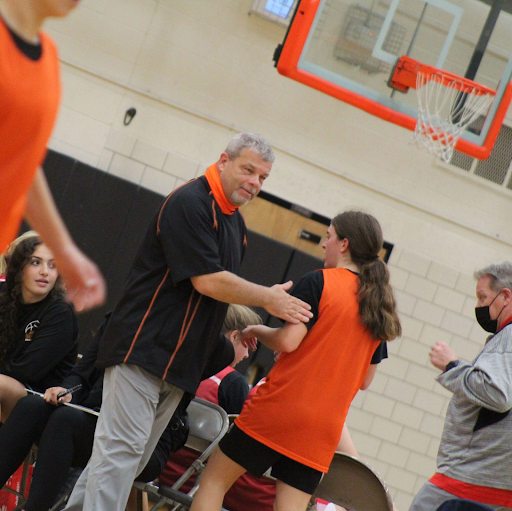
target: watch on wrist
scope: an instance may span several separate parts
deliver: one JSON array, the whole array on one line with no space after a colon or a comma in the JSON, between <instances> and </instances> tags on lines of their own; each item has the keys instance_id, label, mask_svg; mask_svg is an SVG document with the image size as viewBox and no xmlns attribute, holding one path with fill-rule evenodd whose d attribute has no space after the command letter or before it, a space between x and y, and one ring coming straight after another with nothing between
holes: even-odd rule
<instances>
[{"instance_id":1,"label":"watch on wrist","mask_svg":"<svg viewBox=\"0 0 512 511\"><path fill-rule=\"evenodd\" d=\"M460 360L453 360L455 361L451 361L446 365L445 370L445 372L450 370L457 366L460 362Z\"/></svg>"}]
</instances>

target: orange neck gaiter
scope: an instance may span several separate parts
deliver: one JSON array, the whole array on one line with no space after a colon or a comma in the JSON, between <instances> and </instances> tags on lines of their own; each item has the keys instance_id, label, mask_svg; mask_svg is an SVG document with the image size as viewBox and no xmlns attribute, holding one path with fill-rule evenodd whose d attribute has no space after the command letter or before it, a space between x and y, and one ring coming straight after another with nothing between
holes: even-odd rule
<instances>
[{"instance_id":1,"label":"orange neck gaiter","mask_svg":"<svg viewBox=\"0 0 512 511\"><path fill-rule=\"evenodd\" d=\"M210 165L206 171L205 176L212 191L215 200L219 206L223 214L232 215L238 208L232 205L227 199L225 194L220 180L220 176L215 163Z\"/></svg>"}]
</instances>

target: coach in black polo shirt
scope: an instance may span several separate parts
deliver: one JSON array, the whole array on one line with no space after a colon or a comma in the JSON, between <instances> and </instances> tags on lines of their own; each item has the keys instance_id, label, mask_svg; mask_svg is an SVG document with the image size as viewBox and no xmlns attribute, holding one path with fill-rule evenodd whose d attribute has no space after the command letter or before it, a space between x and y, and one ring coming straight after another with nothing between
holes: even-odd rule
<instances>
[{"instance_id":1,"label":"coach in black polo shirt","mask_svg":"<svg viewBox=\"0 0 512 511\"><path fill-rule=\"evenodd\" d=\"M263 287L237 277L246 244L246 228L238 208L256 196L271 170L274 154L268 143L259 135L244 133L234 137L216 163L208 168L205 175L183 185L168 196L152 222L132 267L124 293L115 309L101 342L98 362L105 370L103 405L96 432L92 458L77 484L66 509L105 511L124 510L133 480L145 465L184 391L195 393L206 363L211 356L225 356L227 366L233 359L232 345L219 333L230 302L263 307L272 314L290 322L308 321L311 315L308 305L286 293L292 283Z\"/></svg>"}]
</instances>

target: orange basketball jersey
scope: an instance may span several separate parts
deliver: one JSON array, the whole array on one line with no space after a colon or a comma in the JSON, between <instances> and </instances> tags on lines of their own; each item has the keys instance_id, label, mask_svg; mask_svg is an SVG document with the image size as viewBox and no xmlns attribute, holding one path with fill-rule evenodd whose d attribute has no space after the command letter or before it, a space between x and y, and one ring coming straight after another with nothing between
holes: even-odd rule
<instances>
[{"instance_id":1,"label":"orange basketball jersey","mask_svg":"<svg viewBox=\"0 0 512 511\"><path fill-rule=\"evenodd\" d=\"M319 305L318 319L296 350L290 353L282 353L261 387L236 421L237 426L250 436L271 448L292 459L317 470L327 472L340 437L345 419L351 402L362 384L379 341L372 339L369 332L360 322L359 307L357 298L358 276L343 268L323 269L324 285Z\"/></svg>"},{"instance_id":2,"label":"orange basketball jersey","mask_svg":"<svg viewBox=\"0 0 512 511\"><path fill-rule=\"evenodd\" d=\"M57 51L51 39L43 33L39 33L42 46L42 54L39 60L33 61L23 54L16 44L2 19L0 17L0 181L2 189L2 197L0 201L0 254L17 234L25 206L25 198L37 168L42 163L46 153L46 145L51 133L56 118L60 95L60 86Z\"/></svg>"}]
</instances>

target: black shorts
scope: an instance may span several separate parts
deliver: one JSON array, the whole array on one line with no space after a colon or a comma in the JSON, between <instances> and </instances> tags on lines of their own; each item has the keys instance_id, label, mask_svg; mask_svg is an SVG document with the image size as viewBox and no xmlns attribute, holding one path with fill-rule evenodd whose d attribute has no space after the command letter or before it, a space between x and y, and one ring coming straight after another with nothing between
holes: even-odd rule
<instances>
[{"instance_id":1,"label":"black shorts","mask_svg":"<svg viewBox=\"0 0 512 511\"><path fill-rule=\"evenodd\" d=\"M324 473L289 458L254 439L242 431L234 424L228 434L223 437L219 444L221 451L232 460L244 468L255 477L260 477L272 466L271 475L284 483L310 495L314 493Z\"/></svg>"}]
</instances>

